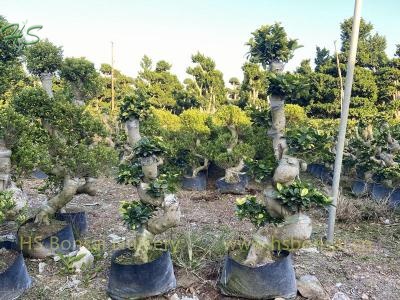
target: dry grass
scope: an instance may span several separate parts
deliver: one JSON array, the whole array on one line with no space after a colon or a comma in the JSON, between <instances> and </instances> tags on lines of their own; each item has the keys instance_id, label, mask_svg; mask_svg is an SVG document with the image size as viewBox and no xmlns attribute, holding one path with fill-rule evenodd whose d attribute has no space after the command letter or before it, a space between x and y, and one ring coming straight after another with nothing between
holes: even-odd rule
<instances>
[{"instance_id":1,"label":"dry grass","mask_svg":"<svg viewBox=\"0 0 400 300\"><path fill-rule=\"evenodd\" d=\"M387 219L392 219L396 213L393 208L389 206L388 200L376 201L369 197L359 197L355 198L350 196L345 196L341 195L338 199L337 208L337 221L345 223L356 223L362 221L381 221Z\"/></svg>"}]
</instances>

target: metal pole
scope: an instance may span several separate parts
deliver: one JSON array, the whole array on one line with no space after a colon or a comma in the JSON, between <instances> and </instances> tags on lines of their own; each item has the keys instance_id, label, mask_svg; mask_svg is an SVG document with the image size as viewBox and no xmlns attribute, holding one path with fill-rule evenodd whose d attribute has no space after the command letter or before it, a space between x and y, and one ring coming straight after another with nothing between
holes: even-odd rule
<instances>
[{"instance_id":1,"label":"metal pole","mask_svg":"<svg viewBox=\"0 0 400 300\"><path fill-rule=\"evenodd\" d=\"M339 192L339 188L341 171L343 154L345 139L348 117L351 93L356 57L360 23L361 13L361 8L362 0L355 0L354 14L353 19L352 30L347 68L343 103L342 107L338 138L336 148L336 156L335 160L333 181L332 188L332 204L329 208L329 214L327 238L328 243L333 243L334 235L334 230L336 215L336 209Z\"/></svg>"}]
</instances>

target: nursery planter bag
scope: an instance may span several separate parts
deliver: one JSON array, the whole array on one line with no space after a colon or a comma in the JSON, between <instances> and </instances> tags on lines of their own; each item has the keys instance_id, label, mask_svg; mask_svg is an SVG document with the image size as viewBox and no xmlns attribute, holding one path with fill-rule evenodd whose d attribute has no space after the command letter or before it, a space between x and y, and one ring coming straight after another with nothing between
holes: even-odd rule
<instances>
[{"instance_id":1,"label":"nursery planter bag","mask_svg":"<svg viewBox=\"0 0 400 300\"><path fill-rule=\"evenodd\" d=\"M368 183L362 180L357 180L353 182L352 185L351 189L353 194L357 196L360 196L367 193L368 191Z\"/></svg>"},{"instance_id":2,"label":"nursery planter bag","mask_svg":"<svg viewBox=\"0 0 400 300\"><path fill-rule=\"evenodd\" d=\"M116 258L125 252L130 251L129 249L115 251L111 259L111 266L107 291L110 297L117 300L124 299L140 299L163 294L176 287L176 280L174 274L172 261L169 251L164 252L160 257L153 261L145 264L129 265L120 264L116 262Z\"/></svg>"},{"instance_id":3,"label":"nursery planter bag","mask_svg":"<svg viewBox=\"0 0 400 300\"><path fill-rule=\"evenodd\" d=\"M374 183L372 186L372 191L371 195L374 200L378 201L387 199L390 195L392 191L392 189L388 188L381 184Z\"/></svg>"},{"instance_id":4,"label":"nursery planter bag","mask_svg":"<svg viewBox=\"0 0 400 300\"><path fill-rule=\"evenodd\" d=\"M32 284L32 280L29 275L24 261L23 256L19 249L17 244L13 242L8 241L0 242L0 248L4 248L17 251L19 254L12 265L9 266L8 269L1 273L0 274L0 300L9 300L16 299L23 294L26 289L30 288Z\"/></svg>"},{"instance_id":5,"label":"nursery planter bag","mask_svg":"<svg viewBox=\"0 0 400 300\"><path fill-rule=\"evenodd\" d=\"M230 257L226 256L218 284L222 294L235 297L241 297L249 299L272 299L276 298L295 299L297 292L296 279L291 257L289 253L285 251L277 261L258 267L248 267L237 262Z\"/></svg>"},{"instance_id":6,"label":"nursery planter bag","mask_svg":"<svg viewBox=\"0 0 400 300\"><path fill-rule=\"evenodd\" d=\"M221 178L216 181L216 186L220 193L242 194L246 194L246 188L248 184L248 176L245 174L241 174L240 176L239 174L240 181L236 183L227 183L224 178Z\"/></svg>"},{"instance_id":7,"label":"nursery planter bag","mask_svg":"<svg viewBox=\"0 0 400 300\"><path fill-rule=\"evenodd\" d=\"M389 200L389 204L393 207L395 208L399 208L400 206L400 189L395 189L390 196Z\"/></svg>"},{"instance_id":8,"label":"nursery planter bag","mask_svg":"<svg viewBox=\"0 0 400 300\"><path fill-rule=\"evenodd\" d=\"M80 212L75 212L57 213L56 212L55 217L57 220L64 221L72 226L73 232L80 236L86 233L88 228L87 221L87 216L86 212L82 211Z\"/></svg>"},{"instance_id":9,"label":"nursery planter bag","mask_svg":"<svg viewBox=\"0 0 400 300\"><path fill-rule=\"evenodd\" d=\"M182 187L184 190L195 191L202 191L206 190L207 182L207 178L205 172L201 172L195 177L188 177L184 176L182 179Z\"/></svg>"}]
</instances>

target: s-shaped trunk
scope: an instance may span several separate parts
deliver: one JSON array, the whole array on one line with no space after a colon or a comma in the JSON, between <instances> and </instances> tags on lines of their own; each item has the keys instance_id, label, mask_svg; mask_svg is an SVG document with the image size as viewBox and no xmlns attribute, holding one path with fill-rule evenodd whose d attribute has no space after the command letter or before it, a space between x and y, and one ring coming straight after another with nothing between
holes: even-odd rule
<instances>
[{"instance_id":1,"label":"s-shaped trunk","mask_svg":"<svg viewBox=\"0 0 400 300\"><path fill-rule=\"evenodd\" d=\"M49 226L49 218L71 201L73 197L76 193L78 189L79 185L78 181L70 178L69 176L65 176L63 186L63 188L60 193L55 196L49 200L48 200L46 204L42 206L36 216L35 221L37 223L43 223Z\"/></svg>"},{"instance_id":2,"label":"s-shaped trunk","mask_svg":"<svg viewBox=\"0 0 400 300\"><path fill-rule=\"evenodd\" d=\"M285 153L286 154L288 148L284 132L285 132L286 122L284 107L284 100L282 96L271 95L270 100L270 104L272 119L272 126L268 131L268 135L272 138L273 144L273 149L275 157L279 161Z\"/></svg>"}]
</instances>

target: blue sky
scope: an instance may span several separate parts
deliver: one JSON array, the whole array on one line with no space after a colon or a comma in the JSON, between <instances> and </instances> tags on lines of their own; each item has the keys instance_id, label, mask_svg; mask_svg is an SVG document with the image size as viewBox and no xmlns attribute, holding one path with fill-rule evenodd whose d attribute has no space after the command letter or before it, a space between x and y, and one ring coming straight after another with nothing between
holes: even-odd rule
<instances>
[{"instance_id":1,"label":"blue sky","mask_svg":"<svg viewBox=\"0 0 400 300\"><path fill-rule=\"evenodd\" d=\"M191 62L191 54L199 51L213 58L227 81L232 75L241 78L241 67L245 59L246 48L244 44L250 38L250 33L263 24L270 24L278 20L284 25L290 37L297 38L304 47L298 50L288 66L292 71L302 59L314 58L316 45L333 49L333 40L340 40L339 24L344 19L353 15L354 0L274 0L196 0L130 0L70 0L66 1L54 0L0 0L0 14L5 16L11 22L22 23L27 22L27 27L40 24L43 28L38 35L42 38L47 38L56 44L63 46L65 56L84 56L95 63L97 67L104 62L110 63L110 40L115 42L115 67L134 77L138 70L141 57L146 53L155 61L164 59L172 63L174 72L182 79L186 78L185 71ZM386 36L388 44L387 54L392 57L396 44L400 44L400 0L363 0L362 17L373 23L377 32Z\"/></svg>"}]
</instances>

